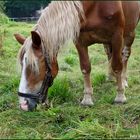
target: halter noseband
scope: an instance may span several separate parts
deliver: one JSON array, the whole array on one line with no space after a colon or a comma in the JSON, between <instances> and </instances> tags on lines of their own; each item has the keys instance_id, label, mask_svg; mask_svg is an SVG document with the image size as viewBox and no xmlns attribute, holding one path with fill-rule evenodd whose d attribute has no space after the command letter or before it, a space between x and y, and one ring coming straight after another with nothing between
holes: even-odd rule
<instances>
[{"instance_id":1,"label":"halter noseband","mask_svg":"<svg viewBox=\"0 0 140 140\"><path fill-rule=\"evenodd\" d=\"M20 97L31 98L29 99L34 99L39 103L44 103L47 97L49 87L51 87L53 83L53 78L51 73L51 69L50 60L48 55L45 55L45 60L46 70L44 79L41 87L39 92L34 94L32 93L33 94L29 93L26 93L18 92L18 94Z\"/></svg>"}]
</instances>

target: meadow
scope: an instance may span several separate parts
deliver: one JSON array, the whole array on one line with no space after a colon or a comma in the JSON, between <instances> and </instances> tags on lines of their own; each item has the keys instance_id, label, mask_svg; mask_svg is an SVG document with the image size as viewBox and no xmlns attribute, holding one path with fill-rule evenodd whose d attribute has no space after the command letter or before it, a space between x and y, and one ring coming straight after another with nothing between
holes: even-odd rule
<instances>
[{"instance_id":1,"label":"meadow","mask_svg":"<svg viewBox=\"0 0 140 140\"><path fill-rule=\"evenodd\" d=\"M32 112L26 112L19 110L17 92L20 79L20 74L17 63L17 56L20 46L14 38L13 33L20 33L27 37L28 36L34 24L12 22L3 16L0 16L0 41L1 39L0 48L0 139L4 138L5 139L17 138L26 139L95 139L99 138L103 139L126 138L135 138L140 139L140 24L137 28L135 41L132 48L132 53L129 60L128 71L128 82L129 86L126 90L127 103L123 105L118 105L112 104L116 94L115 82L111 82L107 80L107 57L105 54L103 46L98 44L92 45L89 49L92 66L92 71L91 76L94 89L94 97L96 100L93 107L84 107L79 104L83 97L83 80L79 65L78 55L74 46L72 43L61 49L58 57L59 69L59 73L52 86L49 91L50 108L45 108L40 105L38 106L36 111Z\"/></svg>"}]
</instances>

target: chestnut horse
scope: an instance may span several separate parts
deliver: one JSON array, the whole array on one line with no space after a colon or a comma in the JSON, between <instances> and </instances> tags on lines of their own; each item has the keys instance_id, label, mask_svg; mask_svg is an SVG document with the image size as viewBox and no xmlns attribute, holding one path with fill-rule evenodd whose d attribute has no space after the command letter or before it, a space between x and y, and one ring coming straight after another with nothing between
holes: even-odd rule
<instances>
[{"instance_id":1,"label":"chestnut horse","mask_svg":"<svg viewBox=\"0 0 140 140\"><path fill-rule=\"evenodd\" d=\"M19 53L19 59L21 63L22 67L22 73L19 88L19 96L20 108L26 111L31 110L35 108L37 104L37 98L41 99L41 103L47 101L47 96L45 93L51 85L53 80L56 76L58 72L57 56L60 47L64 45L69 40L73 40L79 55L80 64L84 79L84 97L81 103L83 105L93 105L92 97L93 91L90 76L91 69L91 65L89 59L88 50L88 46L95 43L100 43L104 44L104 47L108 56L109 64L109 75L115 77L117 82L117 94L115 100L116 103L126 103L125 90L125 86L127 86L127 77L126 73L127 67L127 62L131 52L131 48L133 41L135 37L135 30L139 20L140 16L140 7L138 2L134 1L68 1L52 1L43 11L37 23L33 29L31 33L31 37L25 38L19 34L15 34L15 37L18 42L23 45Z\"/></svg>"}]
</instances>

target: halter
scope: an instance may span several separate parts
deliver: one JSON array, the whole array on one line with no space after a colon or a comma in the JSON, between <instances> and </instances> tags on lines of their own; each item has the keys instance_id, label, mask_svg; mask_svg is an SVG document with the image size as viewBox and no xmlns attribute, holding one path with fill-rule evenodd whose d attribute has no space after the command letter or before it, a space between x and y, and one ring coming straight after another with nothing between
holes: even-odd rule
<instances>
[{"instance_id":1,"label":"halter","mask_svg":"<svg viewBox=\"0 0 140 140\"><path fill-rule=\"evenodd\" d=\"M22 97L33 99L37 101L39 103L44 103L47 97L49 87L51 87L53 83L53 78L51 73L51 69L50 60L48 55L45 55L45 60L46 70L44 79L41 87L39 92L34 94L32 93L33 94L29 93L26 93L18 92L18 94L21 98Z\"/></svg>"}]
</instances>

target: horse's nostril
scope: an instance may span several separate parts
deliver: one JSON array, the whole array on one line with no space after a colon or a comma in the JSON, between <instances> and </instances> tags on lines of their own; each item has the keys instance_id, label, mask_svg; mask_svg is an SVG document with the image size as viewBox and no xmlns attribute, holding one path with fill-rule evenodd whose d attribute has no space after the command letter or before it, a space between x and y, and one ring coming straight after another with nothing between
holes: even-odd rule
<instances>
[{"instance_id":1,"label":"horse's nostril","mask_svg":"<svg viewBox=\"0 0 140 140\"><path fill-rule=\"evenodd\" d=\"M21 104L24 105L28 105L28 100L24 99Z\"/></svg>"},{"instance_id":2,"label":"horse's nostril","mask_svg":"<svg viewBox=\"0 0 140 140\"><path fill-rule=\"evenodd\" d=\"M28 111L28 102L26 100L24 103L23 101L20 105L20 109L25 110L23 111Z\"/></svg>"},{"instance_id":3,"label":"horse's nostril","mask_svg":"<svg viewBox=\"0 0 140 140\"><path fill-rule=\"evenodd\" d=\"M29 103L29 101L25 99L27 106Z\"/></svg>"}]
</instances>

